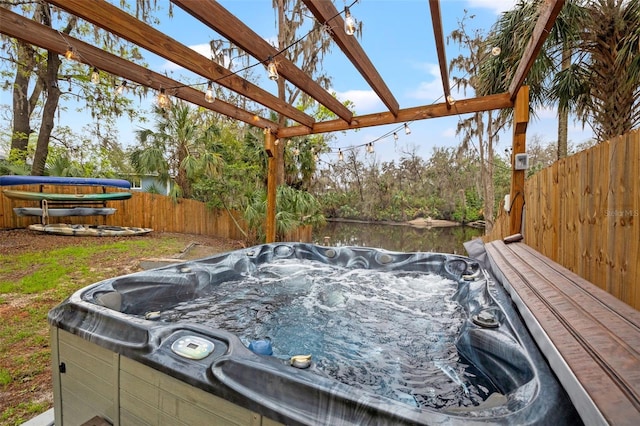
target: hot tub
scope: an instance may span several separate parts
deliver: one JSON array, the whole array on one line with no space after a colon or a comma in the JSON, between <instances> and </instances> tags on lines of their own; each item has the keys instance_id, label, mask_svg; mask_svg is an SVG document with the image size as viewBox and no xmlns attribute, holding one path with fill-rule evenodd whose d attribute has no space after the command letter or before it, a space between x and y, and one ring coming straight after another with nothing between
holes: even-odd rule
<instances>
[{"instance_id":1,"label":"hot tub","mask_svg":"<svg viewBox=\"0 0 640 426\"><path fill-rule=\"evenodd\" d=\"M253 247L207 258L106 280L80 290L50 312L56 424L80 424L98 415L114 424L347 425L456 424L581 424L579 416L527 332L506 293L477 262L467 257L434 253L399 253L364 247L326 247L307 244L274 243Z\"/></svg>"}]
</instances>

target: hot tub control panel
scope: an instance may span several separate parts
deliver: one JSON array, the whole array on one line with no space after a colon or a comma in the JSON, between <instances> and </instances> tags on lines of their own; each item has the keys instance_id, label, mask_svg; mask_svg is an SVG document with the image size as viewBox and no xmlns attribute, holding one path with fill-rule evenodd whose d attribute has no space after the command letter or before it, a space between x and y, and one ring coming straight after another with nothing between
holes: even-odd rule
<instances>
[{"instance_id":1,"label":"hot tub control panel","mask_svg":"<svg viewBox=\"0 0 640 426\"><path fill-rule=\"evenodd\" d=\"M208 356L214 349L214 344L210 341L200 337L192 335L189 335L178 338L171 346L171 350L178 355L185 358L199 360Z\"/></svg>"}]
</instances>

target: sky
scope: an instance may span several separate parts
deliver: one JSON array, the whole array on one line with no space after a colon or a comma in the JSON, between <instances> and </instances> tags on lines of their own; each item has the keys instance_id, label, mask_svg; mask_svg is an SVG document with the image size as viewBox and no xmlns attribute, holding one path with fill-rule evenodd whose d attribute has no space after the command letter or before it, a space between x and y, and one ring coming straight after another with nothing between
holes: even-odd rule
<instances>
[{"instance_id":1,"label":"sky","mask_svg":"<svg viewBox=\"0 0 640 426\"><path fill-rule=\"evenodd\" d=\"M401 109L443 102L443 92L433 34L428 0L360 0L350 7L351 14L363 27L360 43L398 101ZM457 147L461 138L454 133L460 117L454 116L417 121L408 123L412 133L406 135L401 124L365 128L357 131L336 132L331 143L332 153L323 155L322 161L334 162L339 148L344 152L369 143L373 143L376 160L387 161L398 158L409 151L425 158L430 156L434 147ZM349 100L354 103L356 116L386 111L385 107L362 77L337 46L333 45L331 53L324 58L323 66L332 78L332 90L341 101ZM517 0L441 0L441 10L445 37L458 27L466 12L474 18L465 20L469 30L487 33L502 11L510 9ZM209 57L209 41L220 36L174 6L174 16L161 15L158 28L173 38ZM271 0L219 0L221 4L266 40L274 40L276 36L276 22ZM537 113L528 126L528 137L537 137L544 142L556 141L557 123L555 110L544 110ZM180 76L191 76L192 81L206 81L149 52L144 55L150 69L180 80ZM120 141L126 144L135 143L135 131L153 124L132 122L124 119L119 121ZM68 112L61 114L60 123L76 127L91 120L88 114ZM592 133L575 123L570 123L569 140L576 144L591 139ZM265 89L275 93L275 83L269 80L264 73L258 84ZM473 92L458 92L451 82L454 99L472 98ZM459 53L457 46L448 43L446 51L448 61ZM511 134L503 134L498 149L505 149L511 145ZM333 2L340 11L354 0L337 0ZM152 98L137 101L140 108L149 110ZM10 98L3 92L2 104L10 103ZM160 0L160 4L168 7L168 0ZM397 141L393 136L394 131L398 136Z\"/></svg>"}]
</instances>

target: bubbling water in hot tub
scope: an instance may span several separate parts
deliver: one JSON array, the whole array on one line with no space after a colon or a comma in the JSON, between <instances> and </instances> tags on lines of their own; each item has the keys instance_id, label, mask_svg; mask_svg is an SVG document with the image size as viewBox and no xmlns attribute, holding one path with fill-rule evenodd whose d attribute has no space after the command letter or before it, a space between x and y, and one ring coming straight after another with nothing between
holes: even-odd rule
<instances>
[{"instance_id":1,"label":"bubbling water in hot tub","mask_svg":"<svg viewBox=\"0 0 640 426\"><path fill-rule=\"evenodd\" d=\"M453 298L458 288L455 281L430 273L415 271L390 271L346 268L306 259L279 259L257 266L256 270L237 280L224 281L212 286L205 296L179 304L161 313L160 319L171 322L192 322L235 333L247 346L256 339L270 339L274 356L288 363L292 355L311 354L313 360L309 372L332 378L348 385L419 407L446 408L478 405L496 390L489 380L459 355L455 343L466 316L462 307Z\"/></svg>"}]
</instances>

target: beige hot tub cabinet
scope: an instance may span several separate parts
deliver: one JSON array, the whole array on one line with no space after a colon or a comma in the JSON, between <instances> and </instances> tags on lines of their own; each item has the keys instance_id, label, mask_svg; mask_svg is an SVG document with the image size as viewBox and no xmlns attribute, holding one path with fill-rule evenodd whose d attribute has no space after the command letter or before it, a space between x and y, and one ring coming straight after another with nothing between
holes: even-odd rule
<instances>
[{"instance_id":1,"label":"beige hot tub cabinet","mask_svg":"<svg viewBox=\"0 0 640 426\"><path fill-rule=\"evenodd\" d=\"M101 417L114 425L240 425L251 425L272 426L281 424L153 369L140 363L110 351L56 327L50 327L51 338L55 421L55 425L80 425L97 416Z\"/></svg>"}]
</instances>

